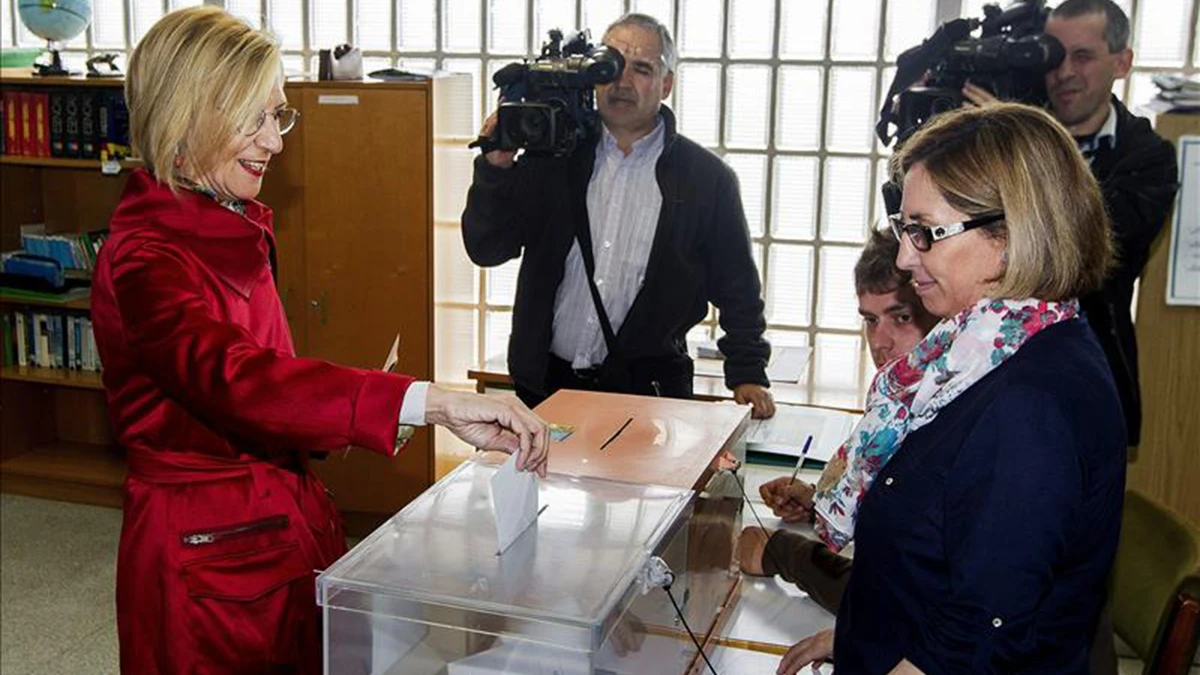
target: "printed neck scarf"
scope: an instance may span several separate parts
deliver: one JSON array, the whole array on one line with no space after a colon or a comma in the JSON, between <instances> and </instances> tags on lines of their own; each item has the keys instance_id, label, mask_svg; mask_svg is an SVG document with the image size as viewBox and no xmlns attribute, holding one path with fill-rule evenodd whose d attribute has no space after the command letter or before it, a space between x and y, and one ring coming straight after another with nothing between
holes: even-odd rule
<instances>
[{"instance_id":1,"label":"printed neck scarf","mask_svg":"<svg viewBox=\"0 0 1200 675\"><path fill-rule=\"evenodd\" d=\"M1078 301L1048 302L1032 299L1016 301L986 299L938 324L911 352L886 364L875 377L867 398L864 417L824 469L815 493L816 532L834 552L843 549L853 538L859 506L879 472L899 448L907 434L929 424L946 405L1016 353L1027 340L1048 326L1077 317L1079 310Z\"/></svg>"},{"instance_id":2,"label":"printed neck scarf","mask_svg":"<svg viewBox=\"0 0 1200 675\"><path fill-rule=\"evenodd\" d=\"M186 187L197 193L212 199L222 206L240 215L245 216L246 212L245 202L235 199L222 198L215 190L195 182L187 178L180 176L179 179Z\"/></svg>"}]
</instances>

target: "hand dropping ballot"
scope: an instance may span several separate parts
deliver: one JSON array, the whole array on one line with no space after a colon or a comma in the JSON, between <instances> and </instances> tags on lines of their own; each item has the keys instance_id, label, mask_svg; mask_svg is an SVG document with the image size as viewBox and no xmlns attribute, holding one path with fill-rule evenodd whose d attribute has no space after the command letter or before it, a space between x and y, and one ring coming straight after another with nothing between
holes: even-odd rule
<instances>
[{"instance_id":1,"label":"hand dropping ballot","mask_svg":"<svg viewBox=\"0 0 1200 675\"><path fill-rule=\"evenodd\" d=\"M539 496L536 474L528 471L518 471L516 467L517 454L513 453L496 472L490 480L491 494L498 541L497 555L501 555L524 533L534 525L538 517L546 507L538 508Z\"/></svg>"}]
</instances>

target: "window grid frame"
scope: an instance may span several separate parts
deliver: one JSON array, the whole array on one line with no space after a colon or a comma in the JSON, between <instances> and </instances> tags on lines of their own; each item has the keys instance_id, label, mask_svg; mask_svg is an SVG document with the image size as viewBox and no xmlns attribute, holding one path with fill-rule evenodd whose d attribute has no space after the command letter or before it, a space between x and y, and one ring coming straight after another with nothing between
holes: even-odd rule
<instances>
[{"instance_id":1,"label":"window grid frame","mask_svg":"<svg viewBox=\"0 0 1200 675\"><path fill-rule=\"evenodd\" d=\"M730 52L732 0L722 0L724 21L720 57L680 57L679 64L714 64L720 68L717 145L709 148L722 157L735 154L765 157L762 191L762 234L751 237L754 246L762 246L763 297L771 282L772 250L776 244L810 246L812 259L807 326L769 323L766 329L805 335L809 345L816 345L818 333L861 336L861 330L819 326L818 322L821 287L821 251L825 248L858 248L858 244L826 239L821 227L825 212L826 164L830 158L855 158L869 161L867 219L873 219L877 210L880 159L887 158L873 138L865 153L828 149L830 76L834 67L868 67L874 70L875 95L872 105L878 105L885 93L884 72L896 63L886 55L889 5L899 0L880 0L875 59L838 60L831 57L835 3L847 0L824 0L824 56L820 59L780 58L784 0L773 0L774 21L770 58L732 58ZM393 66L402 60L430 60L439 67L447 60L471 60L480 62L478 118L482 120L491 110L491 87L487 76L490 61L529 58L539 53L543 36L536 34L538 0L525 0L525 55L490 51L488 42L492 21L488 0L479 0L479 45L475 51L457 52L446 51L446 0L433 0L434 50L400 51L400 0L391 0L388 10L390 50L363 50L363 57L387 59ZM799 66L819 68L822 81L817 149L787 150L775 147L781 68ZM731 148L727 146L728 80L731 65L761 65L769 67L771 87L768 101L766 146L761 148ZM812 238L799 238L773 234L775 161L783 156L817 159ZM514 305L488 302L488 269L475 269L478 279L473 302L434 300L437 308L474 310L476 325L476 363L483 364L488 356L488 315L497 312L511 312ZM1135 65L1119 87L1122 101L1129 99L1134 76L1168 71L1193 76L1200 72L1196 27L1200 21L1200 0L1191 0L1189 31L1182 68ZM95 47L92 24L86 29L83 48L62 49L64 55L78 57L105 51L122 51L126 58L132 52L137 0L120 0L124 11L122 26L125 50L106 50ZM312 0L300 0L302 37L300 49L284 50L284 56L301 58L306 70L313 67L316 54ZM1 0L9 5L10 26L6 26L3 42L18 47L21 33L17 0ZM962 0L936 0L934 22L936 26L961 13ZM357 43L360 0L346 0L347 39ZM275 30L271 17L271 0L259 0L260 23L266 30ZM671 33L678 38L684 0L672 0ZM1133 26L1149 3L1145 0L1131 0L1129 13ZM718 325L714 311L700 324L714 337ZM573 0L574 22L578 23L584 15L585 0ZM158 0L163 13L173 10L174 0ZM435 222L434 226L458 229L458 222ZM633 0L621 0L622 12L630 11ZM205 0L205 4L225 6L225 0Z\"/></svg>"}]
</instances>

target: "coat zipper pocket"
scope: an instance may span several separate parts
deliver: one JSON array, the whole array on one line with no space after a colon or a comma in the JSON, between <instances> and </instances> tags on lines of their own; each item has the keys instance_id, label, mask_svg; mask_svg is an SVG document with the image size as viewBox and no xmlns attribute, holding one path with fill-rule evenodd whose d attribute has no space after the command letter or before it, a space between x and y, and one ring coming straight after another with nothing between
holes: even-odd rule
<instances>
[{"instance_id":1,"label":"coat zipper pocket","mask_svg":"<svg viewBox=\"0 0 1200 675\"><path fill-rule=\"evenodd\" d=\"M200 546L270 530L286 529L290 522L288 516L284 514L225 528L192 532L181 536L184 545L191 546Z\"/></svg>"}]
</instances>

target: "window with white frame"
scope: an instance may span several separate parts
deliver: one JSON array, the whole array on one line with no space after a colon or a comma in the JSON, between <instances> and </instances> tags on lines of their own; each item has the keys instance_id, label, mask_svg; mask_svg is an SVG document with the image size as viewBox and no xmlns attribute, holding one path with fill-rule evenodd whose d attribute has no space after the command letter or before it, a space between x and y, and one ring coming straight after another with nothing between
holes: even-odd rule
<instances>
[{"instance_id":1,"label":"window with white frame","mask_svg":"<svg viewBox=\"0 0 1200 675\"><path fill-rule=\"evenodd\" d=\"M537 53L549 28L587 27L597 40L607 24L628 10L652 14L672 28L682 56L670 104L677 113L681 132L723 156L738 175L764 288L769 338L778 345L814 345L822 354L809 378L826 391L844 391L850 401L869 365L856 314L851 271L868 226L882 216L877 187L882 179L887 151L873 137L873 125L899 53L928 36L939 22L955 16L981 16L984 0L224 0L225 8L279 37L289 72L313 72L317 50L348 41L363 48L365 71L391 66L414 69L441 68L470 74L474 79L473 122L477 126L495 103L489 75L508 62ZM463 251L458 220L471 178L472 153L464 148L453 155L435 178L436 380L465 385L467 368L493 358L504 358L519 260L489 270L474 268ZM1115 87L1119 96L1136 104L1153 96L1152 73L1165 71L1195 74L1200 68L1198 0L1117 0L1133 19L1134 73ZM127 52L162 13L198 0L93 0L94 18L87 32L65 46L64 59L76 70L91 52ZM16 21L17 0L0 0L0 47L42 45ZM713 317L692 332L697 339L716 337L719 330Z\"/></svg>"}]
</instances>

